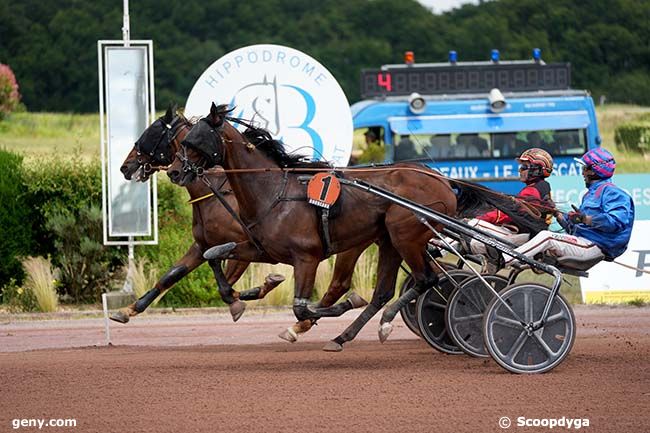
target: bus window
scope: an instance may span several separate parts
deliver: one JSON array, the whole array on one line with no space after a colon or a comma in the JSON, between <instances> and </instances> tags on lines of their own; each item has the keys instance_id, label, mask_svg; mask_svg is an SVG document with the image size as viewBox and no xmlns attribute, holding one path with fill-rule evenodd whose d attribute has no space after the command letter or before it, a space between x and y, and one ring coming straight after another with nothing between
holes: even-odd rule
<instances>
[{"instance_id":1,"label":"bus window","mask_svg":"<svg viewBox=\"0 0 650 433\"><path fill-rule=\"evenodd\" d=\"M382 163L385 159L385 150L383 128L377 126L356 130L353 139L353 148L350 160L349 165L365 164L372 163Z\"/></svg>"},{"instance_id":2,"label":"bus window","mask_svg":"<svg viewBox=\"0 0 650 433\"><path fill-rule=\"evenodd\" d=\"M417 151L415 144L409 135L400 135L395 145L394 150L394 161L402 161L412 159L420 158L423 156L422 153Z\"/></svg>"},{"instance_id":3,"label":"bus window","mask_svg":"<svg viewBox=\"0 0 650 433\"><path fill-rule=\"evenodd\" d=\"M491 134L492 150L493 157L498 158L516 158L524 151L534 147L541 148L548 151L552 155L573 155L578 156L583 154L587 150L585 130L547 130L510 132Z\"/></svg>"},{"instance_id":4,"label":"bus window","mask_svg":"<svg viewBox=\"0 0 650 433\"><path fill-rule=\"evenodd\" d=\"M451 147L451 134L438 134L430 136L429 142L429 146L425 147L426 152L431 159L435 160L446 160L452 156Z\"/></svg>"}]
</instances>

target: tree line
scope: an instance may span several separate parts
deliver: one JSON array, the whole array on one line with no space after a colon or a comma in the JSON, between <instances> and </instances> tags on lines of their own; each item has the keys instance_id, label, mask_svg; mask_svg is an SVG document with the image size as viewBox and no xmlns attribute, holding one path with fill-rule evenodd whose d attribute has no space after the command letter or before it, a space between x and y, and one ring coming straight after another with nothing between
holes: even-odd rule
<instances>
[{"instance_id":1,"label":"tree line","mask_svg":"<svg viewBox=\"0 0 650 433\"><path fill-rule=\"evenodd\" d=\"M384 63L401 63L405 50L415 51L416 62L446 62L448 50L457 50L460 61L487 60L492 48L500 49L502 60L530 58L532 47L541 48L545 62L571 62L573 88L590 90L595 96L605 95L607 100L650 105L650 1L643 0L494 0L466 6L437 16L414 0L187 0L139 0L130 4L131 39L152 39L154 43L155 98L160 107L172 101L183 104L196 80L207 66L227 52L250 44L269 43L291 46L319 60L340 82L350 102L359 100L359 74L362 68L375 68ZM98 106L97 39L122 39L122 1L50 0L0 0L0 63L8 64L16 75L25 106L31 111L97 112Z\"/></svg>"}]
</instances>

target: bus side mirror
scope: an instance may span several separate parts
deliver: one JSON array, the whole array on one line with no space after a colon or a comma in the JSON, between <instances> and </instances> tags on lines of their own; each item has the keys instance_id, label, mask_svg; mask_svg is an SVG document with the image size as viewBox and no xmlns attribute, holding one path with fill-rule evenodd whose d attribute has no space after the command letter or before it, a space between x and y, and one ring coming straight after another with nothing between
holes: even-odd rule
<instances>
[{"instance_id":1,"label":"bus side mirror","mask_svg":"<svg viewBox=\"0 0 650 433\"><path fill-rule=\"evenodd\" d=\"M490 109L493 113L499 113L503 111L506 107L506 103L505 98L498 88L493 88L489 93L488 98Z\"/></svg>"}]
</instances>

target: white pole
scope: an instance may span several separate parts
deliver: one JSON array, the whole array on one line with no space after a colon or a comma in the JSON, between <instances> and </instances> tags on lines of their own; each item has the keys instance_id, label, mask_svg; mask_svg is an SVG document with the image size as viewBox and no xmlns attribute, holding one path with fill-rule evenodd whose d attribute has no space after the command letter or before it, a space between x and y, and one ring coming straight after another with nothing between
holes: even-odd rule
<instances>
[{"instance_id":1,"label":"white pole","mask_svg":"<svg viewBox=\"0 0 650 433\"><path fill-rule=\"evenodd\" d=\"M124 3L123 28L122 26L124 44L125 48L130 46L130 33L129 10L129 5L128 0L124 0L123 5Z\"/></svg>"},{"instance_id":2,"label":"white pole","mask_svg":"<svg viewBox=\"0 0 650 433\"><path fill-rule=\"evenodd\" d=\"M104 316L106 346L111 344L110 332L109 321L108 313L107 300L107 295L106 293L102 293L102 301Z\"/></svg>"},{"instance_id":3,"label":"white pole","mask_svg":"<svg viewBox=\"0 0 650 433\"><path fill-rule=\"evenodd\" d=\"M122 288L123 293L134 294L133 284L134 262L134 248L133 237L129 235L128 241L129 239L128 250L128 265L126 278Z\"/></svg>"}]
</instances>

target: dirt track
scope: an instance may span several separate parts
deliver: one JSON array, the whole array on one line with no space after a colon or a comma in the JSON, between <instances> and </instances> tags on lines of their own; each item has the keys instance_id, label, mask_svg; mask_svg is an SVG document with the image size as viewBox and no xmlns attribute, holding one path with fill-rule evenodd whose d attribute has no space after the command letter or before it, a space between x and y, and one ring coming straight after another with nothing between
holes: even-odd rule
<instances>
[{"instance_id":1,"label":"dirt track","mask_svg":"<svg viewBox=\"0 0 650 433\"><path fill-rule=\"evenodd\" d=\"M517 418L589 418L588 432L645 432L650 431L650 308L591 308L576 307L578 335L573 351L564 363L547 375L518 376L507 373L490 360L439 354L414 337L401 323L385 345L376 342L376 319L341 354L320 351L324 341L338 334L351 320L354 314L319 325L305 340L295 344L277 343L277 334L290 321L290 313L248 314L234 326L225 316L143 317L126 326L111 325L114 347L101 346L104 337L101 319L36 322L7 322L6 315L0 327L0 366L0 432L12 431L12 419L37 418L75 418L77 428L42 428L49 431L98 432L476 432L502 431L497 424L502 416L509 416L514 424L508 431L566 431L561 427L516 427ZM61 347L57 349L25 350L43 347ZM39 428L20 428L32 432Z\"/></svg>"}]
</instances>

